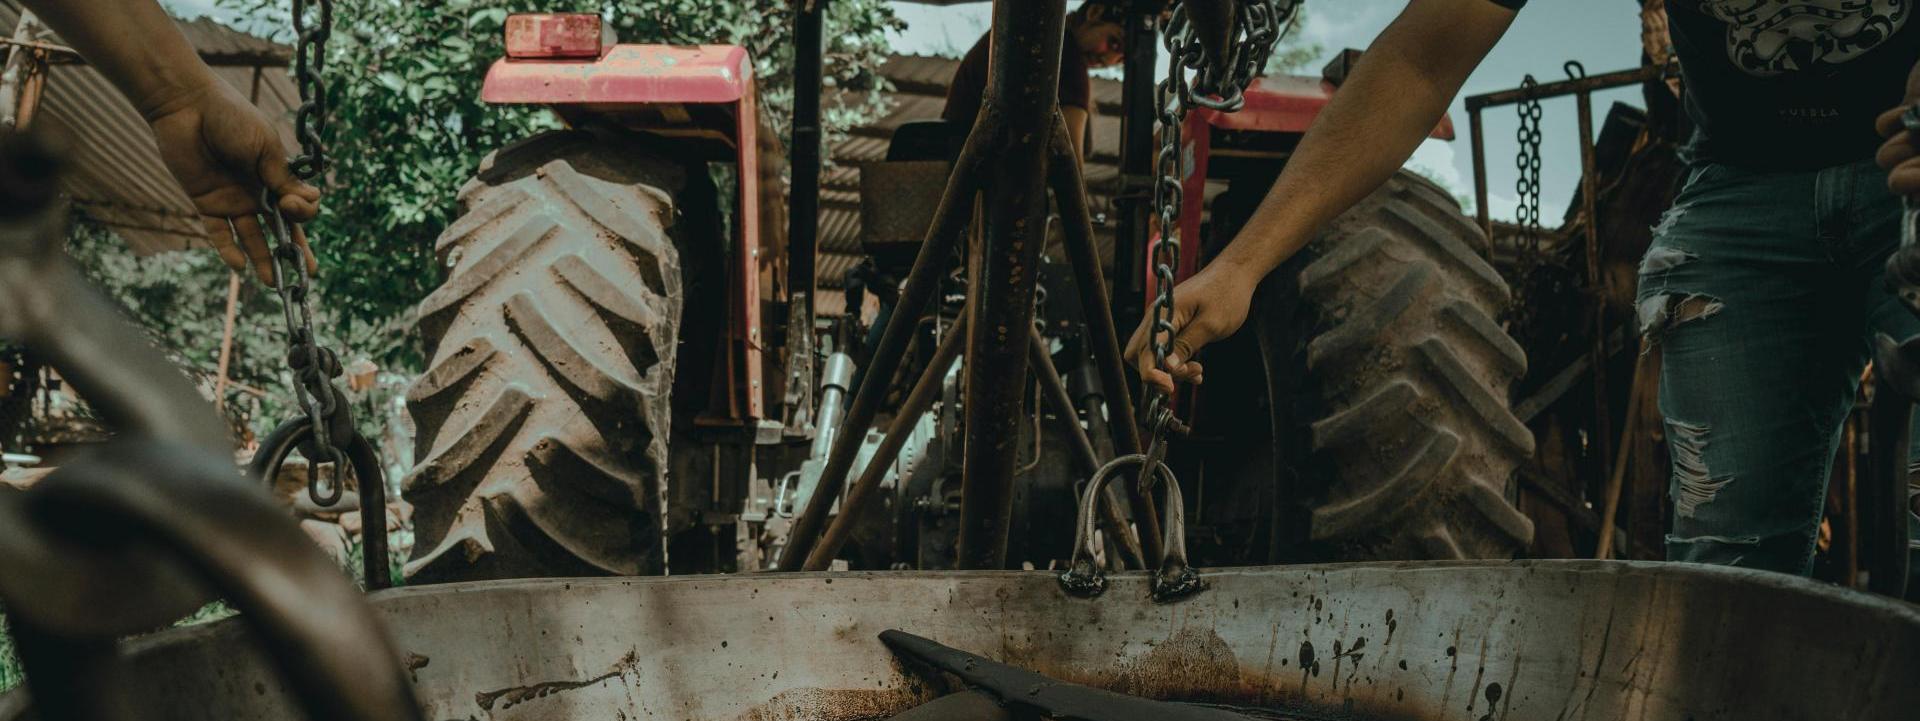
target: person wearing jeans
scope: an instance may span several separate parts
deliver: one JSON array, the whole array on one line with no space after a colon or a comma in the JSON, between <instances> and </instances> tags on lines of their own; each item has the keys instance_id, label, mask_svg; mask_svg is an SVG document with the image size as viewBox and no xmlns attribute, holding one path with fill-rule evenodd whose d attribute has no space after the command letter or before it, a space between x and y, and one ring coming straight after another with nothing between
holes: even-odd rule
<instances>
[{"instance_id":1,"label":"person wearing jeans","mask_svg":"<svg viewBox=\"0 0 1920 721\"><path fill-rule=\"evenodd\" d=\"M1809 572L1833 455L1876 331L1902 339L1920 332L1920 322L1886 291L1883 265L1898 241L1899 198L1920 192L1920 166L1912 139L1898 129L1897 112L1920 96L1920 83L1903 83L1920 59L1920 23L1912 3L1895 0L1667 0L1668 27L1684 81L1685 105L1697 132L1682 153L1691 170L1684 188L1658 228L1641 270L1637 316L1646 341L1662 346L1661 408L1672 459L1669 559L1766 569L1803 575ZM1467 76L1505 31L1526 0L1411 0L1400 16L1381 33L1305 138L1251 221L1215 260L1176 288L1174 347L1163 368L1155 367L1143 323L1126 351L1147 380L1170 392L1174 381L1200 382L1205 369L1194 353L1243 324L1255 287L1333 219L1388 180L1437 121Z\"/></svg>"},{"instance_id":2,"label":"person wearing jeans","mask_svg":"<svg viewBox=\"0 0 1920 721\"><path fill-rule=\"evenodd\" d=\"M1903 339L1920 334L1920 322L1888 289L1882 277L1886 260L1897 245L1901 201L1887 192L1887 173L1868 159L1812 170L1766 170L1708 161L1696 162L1642 262L1637 305L1641 332L1662 354L1660 404L1672 466L1672 526L1667 541L1667 559L1780 570L1805 575L1811 568L1830 470L1876 332Z\"/></svg>"}]
</instances>

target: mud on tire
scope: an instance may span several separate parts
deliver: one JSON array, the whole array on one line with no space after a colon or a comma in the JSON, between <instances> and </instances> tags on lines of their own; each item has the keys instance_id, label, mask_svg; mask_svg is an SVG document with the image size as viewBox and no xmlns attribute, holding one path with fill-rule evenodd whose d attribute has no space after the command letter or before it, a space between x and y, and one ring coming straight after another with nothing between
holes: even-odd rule
<instances>
[{"instance_id":1,"label":"mud on tire","mask_svg":"<svg viewBox=\"0 0 1920 721\"><path fill-rule=\"evenodd\" d=\"M405 570L416 582L552 575L638 574L661 568L664 545L661 522L673 411L670 403L683 301L682 252L676 241L676 197L708 180L648 151L643 138L614 131L564 130L539 135L491 154L459 195L465 213L436 242L448 277L419 307L419 324L430 354L428 369L408 391L408 405L417 426L416 465L404 481L405 496L414 504L417 543Z\"/></svg>"},{"instance_id":2,"label":"mud on tire","mask_svg":"<svg viewBox=\"0 0 1920 721\"><path fill-rule=\"evenodd\" d=\"M1305 503L1306 540L1318 557L1351 560L1509 558L1532 541L1533 523L1512 505L1511 477L1535 449L1531 432L1510 410L1509 387L1526 372L1526 354L1493 320L1511 297L1506 283L1479 253L1486 238L1443 190L1405 170L1335 223L1274 275L1282 290L1269 288L1263 341L1272 398L1278 399L1274 427L1288 458L1308 458L1295 495Z\"/></svg>"}]
</instances>

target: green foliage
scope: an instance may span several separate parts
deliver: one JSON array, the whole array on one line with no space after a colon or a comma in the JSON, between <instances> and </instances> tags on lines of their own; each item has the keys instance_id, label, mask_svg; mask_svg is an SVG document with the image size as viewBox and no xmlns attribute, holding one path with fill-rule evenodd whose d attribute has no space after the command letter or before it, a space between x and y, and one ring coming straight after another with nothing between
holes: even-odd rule
<instances>
[{"instance_id":1,"label":"green foliage","mask_svg":"<svg viewBox=\"0 0 1920 721\"><path fill-rule=\"evenodd\" d=\"M1305 29L1308 22L1307 8L1303 5L1295 13L1288 27L1284 29L1282 39L1269 58L1262 75L1317 73L1318 69L1312 66L1326 51L1320 43L1306 40Z\"/></svg>"},{"instance_id":2,"label":"green foliage","mask_svg":"<svg viewBox=\"0 0 1920 721\"><path fill-rule=\"evenodd\" d=\"M411 374L424 363L413 323L414 308L441 280L433 241L458 212L457 194L487 152L558 124L541 108L484 105L478 92L488 66L502 54L502 24L508 12L579 10L602 12L626 43L740 43L754 53L762 105L784 137L791 105L791 8L786 2L663 0L454 0L415 3L384 0L334 0L334 27L323 72L331 108L321 132L333 167L319 182L324 192L321 217L308 227L322 269L316 280L316 328L347 364L365 358L383 368ZM165 349L211 389L224 322L228 272L214 255L203 250L137 258L103 230L82 225L73 234L71 249L81 264ZM885 89L877 70L886 57L885 33L901 26L884 0L839 0L827 6L825 114L828 147L848 130L885 110L882 93L832 91ZM295 411L284 366L284 325L276 295L249 279L242 283L230 377L244 386L228 390L227 405L236 424L262 434ZM251 16L253 28L288 28L274 39L292 42L285 0L219 0L223 7ZM367 398L356 416L367 434L380 416Z\"/></svg>"},{"instance_id":3,"label":"green foliage","mask_svg":"<svg viewBox=\"0 0 1920 721\"><path fill-rule=\"evenodd\" d=\"M502 24L511 11L590 11L606 16L624 43L736 43L754 54L762 103L784 137L791 100L791 8L787 2L674 0L447 0L443 2L393 2L389 0L334 0L334 28L323 73L332 115L321 129L333 166L321 183L325 194L322 215L310 228L322 269L319 283L325 304L336 310L341 332L352 335L364 324L389 324L375 361L389 367L417 367L422 360L409 323L387 323L408 315L441 278L432 243L458 211L455 196L485 153L555 124L543 109L484 105L478 93L487 67L502 54ZM883 0L842 0L829 4L826 64L829 88L869 89L884 84L876 72L886 53L885 32L901 25ZM829 138L875 115L882 101L876 94L859 93L825 110ZM257 18L256 27L289 28L275 39L292 42L287 4L281 0L219 0L222 6Z\"/></svg>"},{"instance_id":4,"label":"green foliage","mask_svg":"<svg viewBox=\"0 0 1920 721\"><path fill-rule=\"evenodd\" d=\"M14 650L14 643L8 627L4 612L0 612L0 694L21 684L25 680Z\"/></svg>"},{"instance_id":5,"label":"green foliage","mask_svg":"<svg viewBox=\"0 0 1920 721\"><path fill-rule=\"evenodd\" d=\"M69 237L68 250L88 277L122 307L128 316L201 387L211 394L217 374L230 272L217 256L203 250L171 252L140 258L106 230L77 219ZM228 385L224 401L231 425L263 436L273 425L298 413L285 366L285 326L277 294L249 280L242 280L227 376L236 383ZM327 322L334 316L324 302L317 307L316 327L323 343L342 350L342 359L349 364L366 357L392 357L405 335L392 329L399 317L344 327ZM351 394L361 431L373 438L378 429L377 394Z\"/></svg>"}]
</instances>

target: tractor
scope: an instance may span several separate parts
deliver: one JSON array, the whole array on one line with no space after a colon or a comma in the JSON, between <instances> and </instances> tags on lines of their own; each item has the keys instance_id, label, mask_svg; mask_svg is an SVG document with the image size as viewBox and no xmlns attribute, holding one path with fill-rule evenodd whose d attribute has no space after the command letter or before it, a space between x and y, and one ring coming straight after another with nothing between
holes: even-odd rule
<instances>
[{"instance_id":1,"label":"tractor","mask_svg":"<svg viewBox=\"0 0 1920 721\"><path fill-rule=\"evenodd\" d=\"M861 510L837 559L854 568L954 568L959 543L967 386L959 371L928 387L937 402L902 407L968 306L967 271L957 252L940 264L947 279L928 321L916 325L904 360L869 368L857 313L816 328L806 294L814 289L783 272L813 248L786 242L781 149L757 108L752 64L741 47L619 45L594 14L527 14L508 18L506 55L489 70L482 97L490 103L546 105L567 125L492 153L459 195L465 214L437 242L448 277L418 313L432 361L407 396L418 427L417 465L405 482L419 541L405 573L417 581L536 576L725 571L775 567L792 546L809 549L860 468L877 463L880 501ZM1487 240L1443 190L1404 172L1271 280L1249 328L1211 353L1210 383L1175 400L1194 432L1172 442L1168 462L1182 475L1206 479L1187 510L1196 556L1207 564L1240 565L1293 560L1509 558L1528 543L1532 524L1512 506L1511 470L1532 453L1532 435L1507 409L1507 387L1525 371L1525 357L1495 322L1509 290L1485 259ZM1082 423L1096 430L1123 423L1111 400L1132 390L1098 368L1095 305L1057 241L1062 215L1051 215L1052 242L1036 273L1044 374L1075 388L1070 408L1049 404L1022 384L1011 396L1021 418L1008 435L1021 460L1012 484L1007 566L1045 567L1066 558L1079 486L1094 469L1071 450ZM1359 53L1346 52L1320 78L1276 76L1255 81L1240 113L1198 110L1187 117L1181 235L1201 240L1176 273L1182 279L1236 233ZM863 167L864 246L887 277L906 277L919 253L965 131L935 122L903 126L885 161ZM1135 222L1117 244L1119 302L1154 275L1125 257L1149 252L1160 231ZM854 424L844 421L855 377L875 374L890 400ZM1110 513L1138 524L1152 501L1133 497ZM857 462L833 469L834 445L857 447ZM1151 115L1128 118L1132 134L1151 127ZM875 417L896 416L885 433L865 427Z\"/></svg>"},{"instance_id":2,"label":"tractor","mask_svg":"<svg viewBox=\"0 0 1920 721\"><path fill-rule=\"evenodd\" d=\"M781 440L788 290L779 275L785 256L781 149L758 107L752 63L742 47L629 45L607 42L597 14L513 15L506 24L506 57L489 71L482 94L486 101L552 107L568 128L542 133L489 155L459 196L465 212L437 241L447 281L420 305L420 326L432 352L428 371L408 390L421 450L403 488L418 503L417 532L422 540L405 573L418 579L651 573L731 568L734 527L710 516L738 511L758 440Z\"/></svg>"}]
</instances>

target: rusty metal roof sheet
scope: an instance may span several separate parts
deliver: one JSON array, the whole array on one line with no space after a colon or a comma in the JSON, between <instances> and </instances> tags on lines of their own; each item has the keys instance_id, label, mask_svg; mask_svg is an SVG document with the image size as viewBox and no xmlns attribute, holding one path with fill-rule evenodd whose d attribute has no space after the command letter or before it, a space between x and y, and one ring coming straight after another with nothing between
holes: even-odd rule
<instances>
[{"instance_id":1,"label":"rusty metal roof sheet","mask_svg":"<svg viewBox=\"0 0 1920 721\"><path fill-rule=\"evenodd\" d=\"M161 162L147 123L104 77L85 65L57 64L51 67L34 123L63 137L70 148L70 172L63 185L81 214L112 229L142 255L205 243L198 217L186 195ZM290 121L298 95L283 65L291 51L287 47L221 26L209 18L176 23L189 41L214 67L214 74L251 97L275 122L288 149L295 146ZM18 20L20 8L16 0L0 0L0 31L10 35Z\"/></svg>"}]
</instances>

